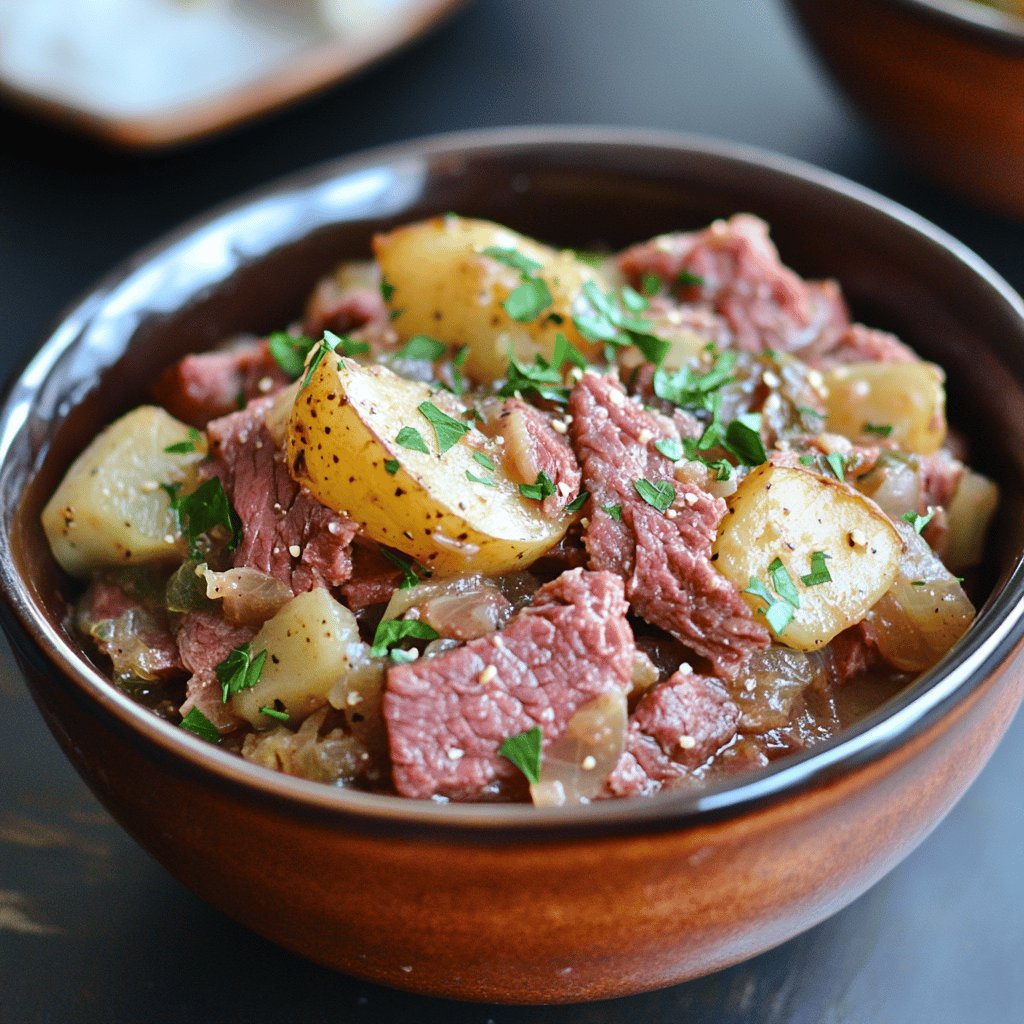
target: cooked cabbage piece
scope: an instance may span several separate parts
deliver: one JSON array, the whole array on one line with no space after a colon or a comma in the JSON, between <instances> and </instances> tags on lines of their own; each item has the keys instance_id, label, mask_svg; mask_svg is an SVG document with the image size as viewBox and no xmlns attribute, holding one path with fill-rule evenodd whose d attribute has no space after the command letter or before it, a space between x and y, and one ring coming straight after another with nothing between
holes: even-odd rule
<instances>
[{"instance_id":1,"label":"cooked cabbage piece","mask_svg":"<svg viewBox=\"0 0 1024 1024\"><path fill-rule=\"evenodd\" d=\"M367 367L332 356L323 359L296 400L288 428L288 462L294 478L322 502L359 523L366 536L411 556L441 575L470 572L501 573L527 565L559 541L572 517L549 518L538 501L523 497L515 483L502 468L500 445L468 427L465 407L454 396L398 376L380 365ZM494 470L474 456L491 461Z\"/></svg>"},{"instance_id":2,"label":"cooked cabbage piece","mask_svg":"<svg viewBox=\"0 0 1024 1024\"><path fill-rule=\"evenodd\" d=\"M181 484L186 492L197 484L197 466L207 452L202 436L158 407L144 406L133 410L103 430L74 462L43 511L42 524L55 559L68 574L84 578L102 567L180 560L184 551L175 515L170 508L170 498L160 484Z\"/></svg>"},{"instance_id":3,"label":"cooked cabbage piece","mask_svg":"<svg viewBox=\"0 0 1024 1024\"><path fill-rule=\"evenodd\" d=\"M720 572L742 591L751 608L763 614L780 643L799 650L812 650L823 646L838 633L859 621L889 588L895 576L904 545L890 520L869 500L842 483L808 471L765 464L751 471L728 502L729 507L714 545L714 563Z\"/></svg>"},{"instance_id":4,"label":"cooked cabbage piece","mask_svg":"<svg viewBox=\"0 0 1024 1024\"><path fill-rule=\"evenodd\" d=\"M394 325L404 340L420 334L434 337L454 348L468 346L464 372L476 382L490 382L506 376L509 355L530 363L538 353L549 360L553 353L556 336L559 332L591 358L596 358L601 347L583 338L571 320L580 300L584 282L592 281L605 288L600 272L567 251L559 251L502 226L487 221L445 216L404 226L374 238L374 248L396 317ZM527 284L527 278L546 284L551 301L534 316L523 319L509 314L511 294ZM487 254L487 250L507 254L499 257Z\"/></svg>"}]
</instances>

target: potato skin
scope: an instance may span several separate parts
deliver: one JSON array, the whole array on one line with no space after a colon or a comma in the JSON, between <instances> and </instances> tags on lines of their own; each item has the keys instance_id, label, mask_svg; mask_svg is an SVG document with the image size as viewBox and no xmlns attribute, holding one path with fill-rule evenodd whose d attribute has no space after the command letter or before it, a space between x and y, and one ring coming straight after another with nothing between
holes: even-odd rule
<instances>
[{"instance_id":1,"label":"potato skin","mask_svg":"<svg viewBox=\"0 0 1024 1024\"><path fill-rule=\"evenodd\" d=\"M389 303L396 316L394 326L404 340L420 333L434 337L453 348L469 345L464 371L476 382L490 382L506 376L510 351L521 361L532 362L537 353L550 359L558 332L592 359L598 356L601 346L585 340L572 323L572 315L585 281L593 281L606 289L600 271L578 260L571 252L556 250L502 226L487 221L447 216L407 225L374 237L373 246L384 279L391 288ZM520 272L482 253L490 247L514 250L542 265L535 275L545 280L552 295L553 305L532 322L523 323L510 318L502 305L510 293L523 282Z\"/></svg>"},{"instance_id":2,"label":"potato skin","mask_svg":"<svg viewBox=\"0 0 1024 1024\"><path fill-rule=\"evenodd\" d=\"M872 440L871 433L865 431L865 425L892 426L889 438L900 450L929 455L941 448L946 436L944 373L936 364L921 361L910 363L855 363L833 369L823 374L826 393L827 430L854 439Z\"/></svg>"},{"instance_id":3,"label":"potato skin","mask_svg":"<svg viewBox=\"0 0 1024 1024\"><path fill-rule=\"evenodd\" d=\"M861 620L893 583L904 544L889 518L869 500L841 482L802 470L765 464L751 471L728 502L729 508L714 545L714 564L741 592L747 589L752 576L763 582L774 596L768 569L777 557L783 563L798 592L800 605L777 641L798 650L813 650L825 645L838 633ZM809 573L813 552L823 551L833 581L806 587L799 578ZM765 608L764 601L750 594L743 594L754 612Z\"/></svg>"},{"instance_id":4,"label":"potato skin","mask_svg":"<svg viewBox=\"0 0 1024 1024\"><path fill-rule=\"evenodd\" d=\"M433 428L417 407L426 400L460 421L464 410L455 397L396 375L383 366L361 366L350 359L324 358L295 402L288 429L288 464L293 477L323 503L357 521L369 538L408 554L440 575L468 572L500 573L524 567L559 541L572 517L550 518L543 513L540 503L523 498L500 464L501 449L475 430L440 454ZM414 426L430 451L413 451L395 442L400 429ZM499 467L492 475L472 458L475 451L486 453ZM493 478L494 487L473 482L466 474ZM396 471L389 475L385 462L398 462Z\"/></svg>"},{"instance_id":5,"label":"potato skin","mask_svg":"<svg viewBox=\"0 0 1024 1024\"><path fill-rule=\"evenodd\" d=\"M142 405L105 428L76 459L44 509L41 521L55 559L67 573L84 579L102 567L179 560L185 552L168 496L159 484L180 483L187 492L197 483L196 467L205 455L205 444L200 442L192 452L168 453L166 447L190 440L189 428L159 407Z\"/></svg>"}]
</instances>

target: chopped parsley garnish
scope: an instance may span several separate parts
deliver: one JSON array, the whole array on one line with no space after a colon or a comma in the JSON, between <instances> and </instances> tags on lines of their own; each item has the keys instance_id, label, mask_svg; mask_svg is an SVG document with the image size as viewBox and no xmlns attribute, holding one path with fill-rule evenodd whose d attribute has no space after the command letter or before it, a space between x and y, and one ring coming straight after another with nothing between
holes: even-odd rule
<instances>
[{"instance_id":1,"label":"chopped parsley garnish","mask_svg":"<svg viewBox=\"0 0 1024 1024\"><path fill-rule=\"evenodd\" d=\"M390 301L394 294L395 289L393 285L389 283L383 276L380 283L380 289L381 295L385 302L390 302Z\"/></svg>"},{"instance_id":2,"label":"chopped parsley garnish","mask_svg":"<svg viewBox=\"0 0 1024 1024\"><path fill-rule=\"evenodd\" d=\"M519 484L518 488L521 495L526 498L534 500L542 501L548 497L555 494L555 486L552 480L544 471L539 471L536 481L532 484L525 483Z\"/></svg>"},{"instance_id":3,"label":"chopped parsley garnish","mask_svg":"<svg viewBox=\"0 0 1024 1024\"><path fill-rule=\"evenodd\" d=\"M226 704L229 698L233 695L256 686L267 658L267 650L262 651L253 657L251 642L246 642L233 650L215 668L216 677L221 687L221 701Z\"/></svg>"},{"instance_id":4,"label":"chopped parsley garnish","mask_svg":"<svg viewBox=\"0 0 1024 1024\"><path fill-rule=\"evenodd\" d=\"M496 482L494 479L482 477L469 470L466 470L466 476L469 481L490 487L496 487Z\"/></svg>"},{"instance_id":5,"label":"chopped parsley garnish","mask_svg":"<svg viewBox=\"0 0 1024 1024\"><path fill-rule=\"evenodd\" d=\"M633 332L631 338L633 344L639 350L646 360L659 367L671 348L671 342L649 333Z\"/></svg>"},{"instance_id":6,"label":"chopped parsley garnish","mask_svg":"<svg viewBox=\"0 0 1024 1024\"><path fill-rule=\"evenodd\" d=\"M657 295L662 286L662 281L660 277L650 272L646 272L643 276L641 284L641 289L644 295L650 297Z\"/></svg>"},{"instance_id":7,"label":"chopped parsley garnish","mask_svg":"<svg viewBox=\"0 0 1024 1024\"><path fill-rule=\"evenodd\" d=\"M892 434L894 427L890 424L879 425L865 422L862 429L864 433L874 435L883 438L888 438Z\"/></svg>"},{"instance_id":8,"label":"chopped parsley garnish","mask_svg":"<svg viewBox=\"0 0 1024 1024\"><path fill-rule=\"evenodd\" d=\"M766 609L758 609L765 617L768 624L777 636L781 636L786 627L791 623L794 615L794 606L787 601L774 598L763 583L755 577L751 577L747 588L743 592L763 600L766 605Z\"/></svg>"},{"instance_id":9,"label":"chopped parsley garnish","mask_svg":"<svg viewBox=\"0 0 1024 1024\"><path fill-rule=\"evenodd\" d=\"M521 364L514 357L510 357L505 385L497 392L500 397L511 397L518 393L524 395L532 392L540 398L563 406L568 400L568 389L563 386L562 373L549 365L541 356L537 355L533 364Z\"/></svg>"},{"instance_id":10,"label":"chopped parsley garnish","mask_svg":"<svg viewBox=\"0 0 1024 1024\"><path fill-rule=\"evenodd\" d=\"M779 597L795 608L800 608L799 594L794 583L781 559L775 558L768 569L772 585Z\"/></svg>"},{"instance_id":11,"label":"chopped parsley garnish","mask_svg":"<svg viewBox=\"0 0 1024 1024\"><path fill-rule=\"evenodd\" d=\"M302 373L306 358L316 343L313 339L305 336L294 336L282 331L271 333L268 340L269 351L281 370L292 380L297 379Z\"/></svg>"},{"instance_id":12,"label":"chopped parsley garnish","mask_svg":"<svg viewBox=\"0 0 1024 1024\"><path fill-rule=\"evenodd\" d=\"M430 577L431 573L415 562L392 550L382 546L379 551L387 561L394 565L402 572L403 578L398 589L409 589L417 585L422 580L415 570L414 566L419 568L424 572L424 576Z\"/></svg>"},{"instance_id":13,"label":"chopped parsley garnish","mask_svg":"<svg viewBox=\"0 0 1024 1024\"><path fill-rule=\"evenodd\" d=\"M724 352L717 357L711 369L706 374L697 374L686 364L672 375L660 369L655 373L653 382L655 394L659 397L687 409L712 411L711 399L720 388L733 381L732 373L736 360L735 352Z\"/></svg>"},{"instance_id":14,"label":"chopped parsley garnish","mask_svg":"<svg viewBox=\"0 0 1024 1024\"><path fill-rule=\"evenodd\" d=\"M381 621L377 627L374 637L370 653L372 657L383 657L391 647L405 639L420 639L429 640L436 639L440 636L436 630L425 622L417 620L391 619Z\"/></svg>"},{"instance_id":15,"label":"chopped parsley garnish","mask_svg":"<svg viewBox=\"0 0 1024 1024\"><path fill-rule=\"evenodd\" d=\"M198 445L201 444L203 435L196 427L188 427L188 439L170 445L164 448L164 452L170 454L187 454L199 451Z\"/></svg>"},{"instance_id":16,"label":"chopped parsley garnish","mask_svg":"<svg viewBox=\"0 0 1024 1024\"><path fill-rule=\"evenodd\" d=\"M645 502L658 510L663 512L669 508L675 500L676 494L675 489L670 482L665 480L659 481L655 484L643 479L634 480L634 487L639 495Z\"/></svg>"},{"instance_id":17,"label":"chopped parsley garnish","mask_svg":"<svg viewBox=\"0 0 1024 1024\"><path fill-rule=\"evenodd\" d=\"M365 341L359 341L346 335L341 336L333 336L337 338L334 350L339 352L346 357L352 357L369 353L371 349L369 343ZM332 332L325 332L326 335Z\"/></svg>"},{"instance_id":18,"label":"chopped parsley garnish","mask_svg":"<svg viewBox=\"0 0 1024 1024\"><path fill-rule=\"evenodd\" d=\"M832 452L825 456L825 461L838 480L845 481L846 460L845 456L838 452Z\"/></svg>"},{"instance_id":19,"label":"chopped parsley garnish","mask_svg":"<svg viewBox=\"0 0 1024 1024\"><path fill-rule=\"evenodd\" d=\"M807 587L819 585L833 581L825 561L829 556L821 551L814 551L811 558L810 572L800 577L802 583Z\"/></svg>"},{"instance_id":20,"label":"chopped parsley garnish","mask_svg":"<svg viewBox=\"0 0 1024 1024\"><path fill-rule=\"evenodd\" d=\"M702 287L705 283L705 279L701 276L694 273L686 269L682 269L676 276L676 283L683 286Z\"/></svg>"},{"instance_id":21,"label":"chopped parsley garnish","mask_svg":"<svg viewBox=\"0 0 1024 1024\"><path fill-rule=\"evenodd\" d=\"M219 479L215 476L206 481L190 494L180 497L180 484L162 484L170 499L170 507L177 520L178 526L189 547L190 553L196 556L202 555L197 541L201 536L218 527L223 527L231 535L227 547L232 551L240 540L242 525Z\"/></svg>"},{"instance_id":22,"label":"chopped parsley garnish","mask_svg":"<svg viewBox=\"0 0 1024 1024\"><path fill-rule=\"evenodd\" d=\"M452 361L451 367L452 389L453 393L460 396L465 392L465 382L462 373L462 369L469 354L469 345L464 345L458 349Z\"/></svg>"},{"instance_id":23,"label":"chopped parsley garnish","mask_svg":"<svg viewBox=\"0 0 1024 1024\"><path fill-rule=\"evenodd\" d=\"M935 511L929 510L927 514L923 515L919 515L915 512L909 511L903 514L902 520L911 525L917 534L921 534L923 530L932 519Z\"/></svg>"},{"instance_id":24,"label":"chopped parsley garnish","mask_svg":"<svg viewBox=\"0 0 1024 1024\"><path fill-rule=\"evenodd\" d=\"M583 287L582 296L585 306L582 311L573 316L573 322L579 332L589 341L605 343L613 348L635 345L648 361L659 365L671 347L671 343L653 334L653 323L636 317L649 306L646 299L628 286L621 288L618 295L603 292L593 281L587 281Z\"/></svg>"},{"instance_id":25,"label":"chopped parsley garnish","mask_svg":"<svg viewBox=\"0 0 1024 1024\"><path fill-rule=\"evenodd\" d=\"M511 319L526 323L536 320L542 312L552 305L553 298L546 282L539 278L528 278L513 290L503 303L503 307Z\"/></svg>"},{"instance_id":26,"label":"chopped parsley garnish","mask_svg":"<svg viewBox=\"0 0 1024 1024\"><path fill-rule=\"evenodd\" d=\"M400 467L398 460L392 459L386 459L383 464L386 472L390 475L395 475Z\"/></svg>"},{"instance_id":27,"label":"chopped parsley garnish","mask_svg":"<svg viewBox=\"0 0 1024 1024\"><path fill-rule=\"evenodd\" d=\"M767 461L767 455L760 435L761 421L761 413L746 413L739 416L728 425L722 445L742 463L748 466L757 466Z\"/></svg>"},{"instance_id":28,"label":"chopped parsley garnish","mask_svg":"<svg viewBox=\"0 0 1024 1024\"><path fill-rule=\"evenodd\" d=\"M648 301L645 297L629 286L625 285L620 290L620 297L623 307L633 313L640 313L646 311L650 305Z\"/></svg>"},{"instance_id":29,"label":"chopped parsley garnish","mask_svg":"<svg viewBox=\"0 0 1024 1024\"><path fill-rule=\"evenodd\" d=\"M220 740L220 733L218 729L197 707L193 707L183 718L178 726L214 744Z\"/></svg>"},{"instance_id":30,"label":"chopped parsley garnish","mask_svg":"<svg viewBox=\"0 0 1024 1024\"><path fill-rule=\"evenodd\" d=\"M575 513L581 510L589 498L589 492L583 489L577 497L567 504L564 510L568 513Z\"/></svg>"},{"instance_id":31,"label":"chopped parsley garnish","mask_svg":"<svg viewBox=\"0 0 1024 1024\"><path fill-rule=\"evenodd\" d=\"M813 466L816 460L813 455L808 454L804 454L799 457L799 461L801 465L806 466Z\"/></svg>"},{"instance_id":32,"label":"chopped parsley garnish","mask_svg":"<svg viewBox=\"0 0 1024 1024\"><path fill-rule=\"evenodd\" d=\"M556 371L561 371L567 362L580 369L586 369L587 363L585 356L572 343L568 341L563 333L557 332L555 338L555 343L551 361L548 365Z\"/></svg>"},{"instance_id":33,"label":"chopped parsley garnish","mask_svg":"<svg viewBox=\"0 0 1024 1024\"><path fill-rule=\"evenodd\" d=\"M482 452L474 451L472 455L473 460L486 469L492 472L496 471L496 465L492 459Z\"/></svg>"},{"instance_id":34,"label":"chopped parsley garnish","mask_svg":"<svg viewBox=\"0 0 1024 1024\"><path fill-rule=\"evenodd\" d=\"M622 521L622 508L621 504L610 504L608 505L603 505L602 510L612 518L617 521Z\"/></svg>"},{"instance_id":35,"label":"chopped parsley garnish","mask_svg":"<svg viewBox=\"0 0 1024 1024\"><path fill-rule=\"evenodd\" d=\"M413 335L397 353L397 358L424 360L434 362L443 357L447 351L447 346L442 342L426 335Z\"/></svg>"},{"instance_id":36,"label":"chopped parsley garnish","mask_svg":"<svg viewBox=\"0 0 1024 1024\"><path fill-rule=\"evenodd\" d=\"M804 418L809 418L821 421L827 419L826 414L808 406L796 406L796 412Z\"/></svg>"},{"instance_id":37,"label":"chopped parsley garnish","mask_svg":"<svg viewBox=\"0 0 1024 1024\"><path fill-rule=\"evenodd\" d=\"M341 339L331 332L325 330L323 338L312 350L312 357L309 362L307 374L301 388L307 387L323 359L329 353L333 353Z\"/></svg>"},{"instance_id":38,"label":"chopped parsley garnish","mask_svg":"<svg viewBox=\"0 0 1024 1024\"><path fill-rule=\"evenodd\" d=\"M537 783L540 777L541 763L542 731L540 726L535 726L530 729L504 740L498 753L518 768L530 783Z\"/></svg>"},{"instance_id":39,"label":"chopped parsley garnish","mask_svg":"<svg viewBox=\"0 0 1024 1024\"><path fill-rule=\"evenodd\" d=\"M683 447L681 441L677 438L664 438L654 442L655 447L659 452L672 461L679 461L683 455Z\"/></svg>"},{"instance_id":40,"label":"chopped parsley garnish","mask_svg":"<svg viewBox=\"0 0 1024 1024\"><path fill-rule=\"evenodd\" d=\"M488 256L500 263L518 271L525 277L533 276L541 268L542 264L526 256L514 248L506 248L491 246L483 250L483 254Z\"/></svg>"},{"instance_id":41,"label":"chopped parsley garnish","mask_svg":"<svg viewBox=\"0 0 1024 1024\"><path fill-rule=\"evenodd\" d=\"M594 250L590 250L572 249L575 259L591 267L600 268L608 259L608 253Z\"/></svg>"},{"instance_id":42,"label":"chopped parsley garnish","mask_svg":"<svg viewBox=\"0 0 1024 1024\"><path fill-rule=\"evenodd\" d=\"M420 433L416 428L409 426L403 426L400 430L395 439L396 443L407 449L420 452L425 454L429 454L429 450L424 439Z\"/></svg>"},{"instance_id":43,"label":"chopped parsley garnish","mask_svg":"<svg viewBox=\"0 0 1024 1024\"><path fill-rule=\"evenodd\" d=\"M418 410L432 425L438 445L439 452L443 454L455 445L471 429L466 424L447 415L431 402L425 401L418 405Z\"/></svg>"},{"instance_id":44,"label":"chopped parsley garnish","mask_svg":"<svg viewBox=\"0 0 1024 1024\"><path fill-rule=\"evenodd\" d=\"M290 716L287 711L273 706L266 705L259 708L260 713L274 719L281 721L288 721Z\"/></svg>"}]
</instances>

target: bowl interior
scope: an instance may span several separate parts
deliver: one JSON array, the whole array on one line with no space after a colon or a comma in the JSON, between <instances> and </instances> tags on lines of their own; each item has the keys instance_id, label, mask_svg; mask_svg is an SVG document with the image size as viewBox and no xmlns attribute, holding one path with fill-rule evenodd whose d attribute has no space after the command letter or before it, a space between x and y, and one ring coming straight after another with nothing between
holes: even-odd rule
<instances>
[{"instance_id":1,"label":"bowl interior","mask_svg":"<svg viewBox=\"0 0 1024 1024\"><path fill-rule=\"evenodd\" d=\"M132 725L249 782L300 795L319 787L316 799L433 820L461 809L429 806L395 812L395 798L369 797L274 777L245 763L227 767L228 755L204 750L117 695L93 670L66 622L71 585L53 565L39 525L39 512L73 457L106 422L146 399L148 385L160 369L190 351L202 350L239 331L262 333L295 319L315 279L343 259L367 257L372 232L446 210L496 220L545 240L575 247L617 247L668 230L697 227L742 209L767 219L785 262L805 276L838 278L856 318L895 333L947 368L951 419L972 441L971 460L1005 488L987 567L992 598L973 631L941 666L854 729L813 753L783 764L767 775L790 772L776 787L812 779L814 770L841 770L841 744L868 733L895 710L908 709L938 677L960 673L959 686L993 652L981 649L1020 597L1019 563L1024 541L1024 314L1019 299L977 258L913 215L847 182L779 158L705 141L628 132L554 129L494 133L419 142L313 169L186 226L119 269L71 310L11 389L2 422L2 524L11 558L1 569L8 599L22 623L76 684ZM674 818L712 806L715 790L701 797L674 793L650 802L643 816ZM476 821L518 820L520 808L489 808L463 815ZM715 807L767 793L763 780L746 795L738 783ZM596 819L622 814L621 808L584 808ZM819 755L830 746L835 756L829 764ZM937 698L920 714L936 712Z\"/></svg>"}]
</instances>

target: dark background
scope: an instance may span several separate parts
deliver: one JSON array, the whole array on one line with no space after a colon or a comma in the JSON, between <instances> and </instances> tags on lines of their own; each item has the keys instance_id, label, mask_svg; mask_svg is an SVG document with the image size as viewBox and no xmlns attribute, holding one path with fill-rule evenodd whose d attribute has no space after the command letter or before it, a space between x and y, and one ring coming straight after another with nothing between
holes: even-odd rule
<instances>
[{"instance_id":1,"label":"dark background","mask_svg":"<svg viewBox=\"0 0 1024 1024\"><path fill-rule=\"evenodd\" d=\"M1015 1024L1024 1018L1024 722L1018 721L977 783L937 831L896 870L843 913L771 953L715 976L655 994L579 1007L519 1008L464 1005L412 997L330 973L271 946L204 905L163 871L110 820L70 769L37 716L4 646L0 672L0 1022L112 1022L451 1022L455 1024L597 1024L601 1022L713 1022ZM761 0L478 0L439 32L379 68L296 109L192 148L155 157L111 153L0 109L0 323L4 377L25 358L63 307L109 267L175 224L226 198L307 164L381 143L462 127L539 123L602 123L680 129L751 143L803 158L874 188L927 216L974 248L1019 289L1024 288L1024 229L940 192L904 169L848 108L816 67L779 4Z\"/></svg>"}]
</instances>

